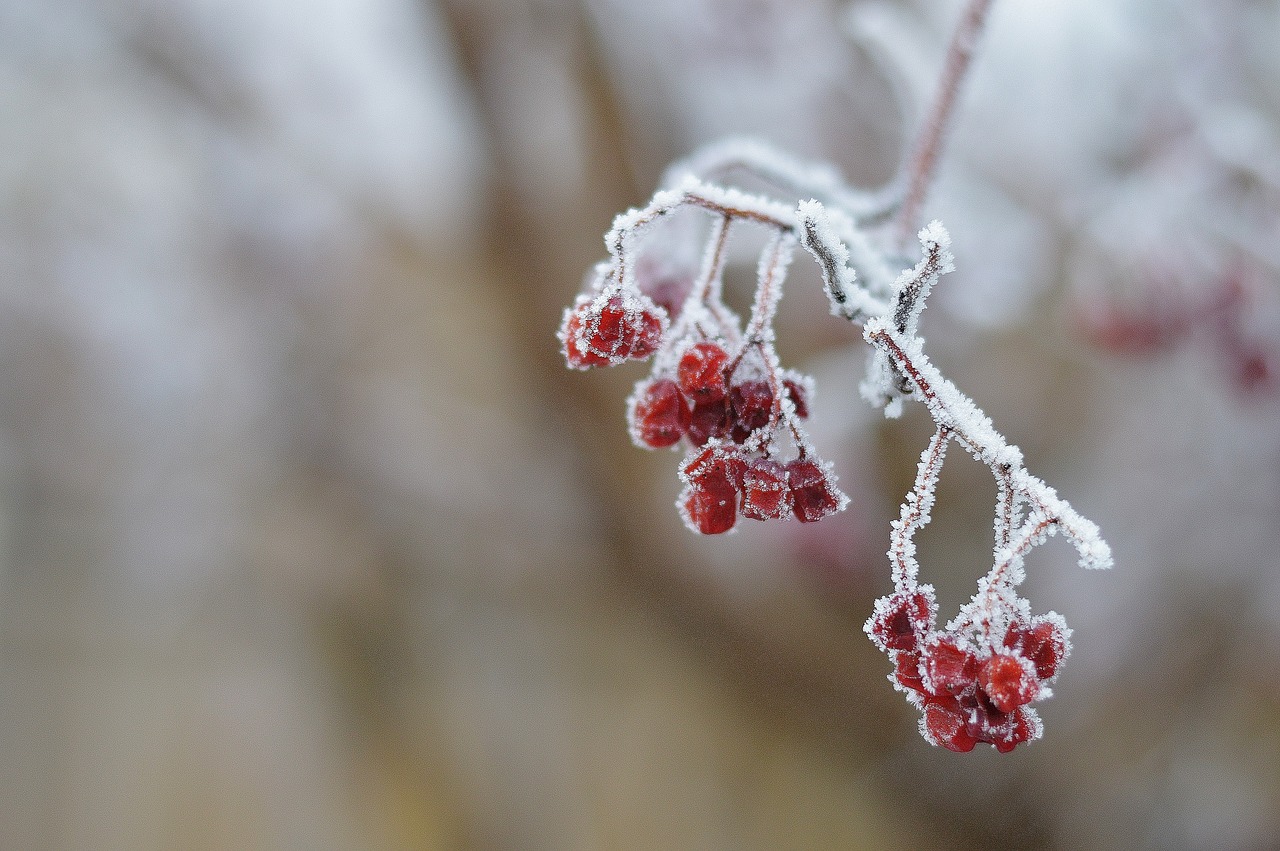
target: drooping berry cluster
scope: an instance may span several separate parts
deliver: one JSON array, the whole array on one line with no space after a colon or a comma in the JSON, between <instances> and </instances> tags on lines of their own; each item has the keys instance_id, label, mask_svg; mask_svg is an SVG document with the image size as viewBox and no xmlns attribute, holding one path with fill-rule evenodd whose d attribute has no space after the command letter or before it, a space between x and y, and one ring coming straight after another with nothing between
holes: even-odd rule
<instances>
[{"instance_id":1,"label":"drooping berry cluster","mask_svg":"<svg viewBox=\"0 0 1280 851\"><path fill-rule=\"evenodd\" d=\"M632 222L611 234L615 260L599 265L589 288L566 313L560 335L569 366L588 368L655 356L651 376L638 384L628 403L629 430L637 445L652 449L683 445L688 451L679 471L684 487L676 505L689 528L703 534L721 534L735 527L737 519L817 521L841 509L848 500L837 488L830 466L818 459L801 424L808 416L813 382L801 373L782 369L774 349L772 321L794 239L788 233L777 236L762 260L752 316L745 330L721 299L721 281L730 217L726 215L717 225L703 274L686 286L673 286L670 277L638 275L632 269L645 268L620 247L626 234L646 222ZM683 301L671 298L673 292L683 292Z\"/></svg>"},{"instance_id":2,"label":"drooping berry cluster","mask_svg":"<svg viewBox=\"0 0 1280 851\"><path fill-rule=\"evenodd\" d=\"M1042 727L1038 714L1028 705L1051 695L1048 685L1056 676L1060 664L1069 652L1069 630L1060 617L1052 613L1032 618L1016 617L1009 622L998 642L980 642L970 630L935 629L937 607L932 587L927 585L881 598L865 629L874 643L889 655L895 666L891 680L922 713L919 730L932 743L957 752L969 752L978 743L990 744L1003 753L1041 736Z\"/></svg>"},{"instance_id":3,"label":"drooping berry cluster","mask_svg":"<svg viewBox=\"0 0 1280 851\"><path fill-rule=\"evenodd\" d=\"M645 360L654 354L668 325L666 312L645 295L637 292L625 293L620 286L612 285L579 296L573 307L566 312L560 335L567 364L576 369L616 365L630 359Z\"/></svg>"},{"instance_id":4,"label":"drooping berry cluster","mask_svg":"<svg viewBox=\"0 0 1280 851\"><path fill-rule=\"evenodd\" d=\"M653 448L670 446L684 439L692 450L679 469L685 487L678 504L686 523L703 534L720 534L734 527L738 516L760 521L793 517L803 522L814 522L840 509L843 499L829 470L815 459L797 421L807 419L810 381L797 373L778 371L773 381L762 377L736 378L741 374L768 374L753 363L751 349L732 357L718 342L703 340L687 344L676 363L674 376L660 366L655 376L639 385L628 410L631 433L638 445ZM785 431L796 454L784 463L779 456L780 433Z\"/></svg>"}]
</instances>

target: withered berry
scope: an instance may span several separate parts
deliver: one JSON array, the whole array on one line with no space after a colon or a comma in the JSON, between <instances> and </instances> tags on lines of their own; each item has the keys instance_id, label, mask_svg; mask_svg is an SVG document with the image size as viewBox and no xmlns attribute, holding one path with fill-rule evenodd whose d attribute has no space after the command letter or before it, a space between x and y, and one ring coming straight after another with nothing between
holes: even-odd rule
<instances>
[{"instance_id":1,"label":"withered berry","mask_svg":"<svg viewBox=\"0 0 1280 851\"><path fill-rule=\"evenodd\" d=\"M933 694L959 694L972 686L976 680L979 665L975 655L949 638L942 638L933 642L926 648L923 667L927 685Z\"/></svg>"},{"instance_id":2,"label":"withered berry","mask_svg":"<svg viewBox=\"0 0 1280 851\"><path fill-rule=\"evenodd\" d=\"M1017 650L1035 666L1036 674L1040 679L1050 679L1055 675L1066 651L1066 637L1061 626L1052 620L1033 620L1031 625L1016 621L1010 624L1005 636L1003 643L1006 648Z\"/></svg>"}]
</instances>

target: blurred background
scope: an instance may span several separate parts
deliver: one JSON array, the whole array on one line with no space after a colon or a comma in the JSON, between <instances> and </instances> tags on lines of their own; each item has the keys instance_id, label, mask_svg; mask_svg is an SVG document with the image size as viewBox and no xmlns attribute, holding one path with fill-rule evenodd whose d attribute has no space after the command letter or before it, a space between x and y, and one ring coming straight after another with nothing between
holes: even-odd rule
<instances>
[{"instance_id":1,"label":"blurred background","mask_svg":"<svg viewBox=\"0 0 1280 851\"><path fill-rule=\"evenodd\" d=\"M1043 711L1045 738L1008 756L931 749L860 626L888 582L887 532L931 428L920 409L889 423L856 398L865 353L854 330L829 316L813 270L798 260L778 322L783 361L816 375L813 436L853 499L847 513L812 527L754 524L724 539L696 540L673 510L678 456L631 446L623 402L644 367L569 373L553 336L615 213L646 201L667 162L725 134L753 134L874 188L888 180L931 92L960 3L761 0L6 0L0 7L0 847L18 849L1280 848L1280 52L1280 4L1272 0L1003 0L996 4L927 213L949 225L958 261L922 320L934 360L1026 451L1029 467L1102 527L1117 555L1114 572L1086 575L1060 540L1034 553L1025 590L1037 611L1059 610L1076 630L1075 651ZM957 449L943 475L936 522L921 535L922 562L950 617L988 566L994 484ZM745 255L728 280L747 282L754 262Z\"/></svg>"}]
</instances>

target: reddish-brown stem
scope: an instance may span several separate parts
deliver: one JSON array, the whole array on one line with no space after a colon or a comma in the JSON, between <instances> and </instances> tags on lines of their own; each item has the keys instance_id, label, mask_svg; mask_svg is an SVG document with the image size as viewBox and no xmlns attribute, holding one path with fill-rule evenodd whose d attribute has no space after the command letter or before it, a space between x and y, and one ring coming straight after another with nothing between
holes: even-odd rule
<instances>
[{"instance_id":1,"label":"reddish-brown stem","mask_svg":"<svg viewBox=\"0 0 1280 851\"><path fill-rule=\"evenodd\" d=\"M906 165L907 184L902 204L896 217L894 230L898 246L905 248L919 224L920 212L932 181L954 110L960 87L970 67L977 40L984 25L993 0L970 0L953 35L949 46L935 99L930 110L922 124Z\"/></svg>"},{"instance_id":2,"label":"reddish-brown stem","mask_svg":"<svg viewBox=\"0 0 1280 851\"><path fill-rule=\"evenodd\" d=\"M953 430L949 427L940 425L930 441L927 459L919 468L912 492L916 498L914 502L904 505L904 511L894 531L891 553L894 563L894 583L899 590L907 590L914 585L915 579L911 569L911 562L906 553L907 544L918 530L929 507L930 489L929 482L934 480L945 455L947 441L951 438Z\"/></svg>"}]
</instances>

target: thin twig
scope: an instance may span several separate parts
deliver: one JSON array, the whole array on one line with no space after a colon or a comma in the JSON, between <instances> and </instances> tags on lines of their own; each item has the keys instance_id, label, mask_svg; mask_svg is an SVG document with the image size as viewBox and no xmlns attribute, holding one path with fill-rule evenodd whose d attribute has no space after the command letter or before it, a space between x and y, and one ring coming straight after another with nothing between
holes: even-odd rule
<instances>
[{"instance_id":1,"label":"thin twig","mask_svg":"<svg viewBox=\"0 0 1280 851\"><path fill-rule=\"evenodd\" d=\"M961 85L970 67L978 38L983 28L993 0L971 0L956 28L949 46L935 99L912 147L910 159L906 163L907 187L903 201L896 217L894 230L898 247L905 249L919 224L920 212L934 176Z\"/></svg>"}]
</instances>

